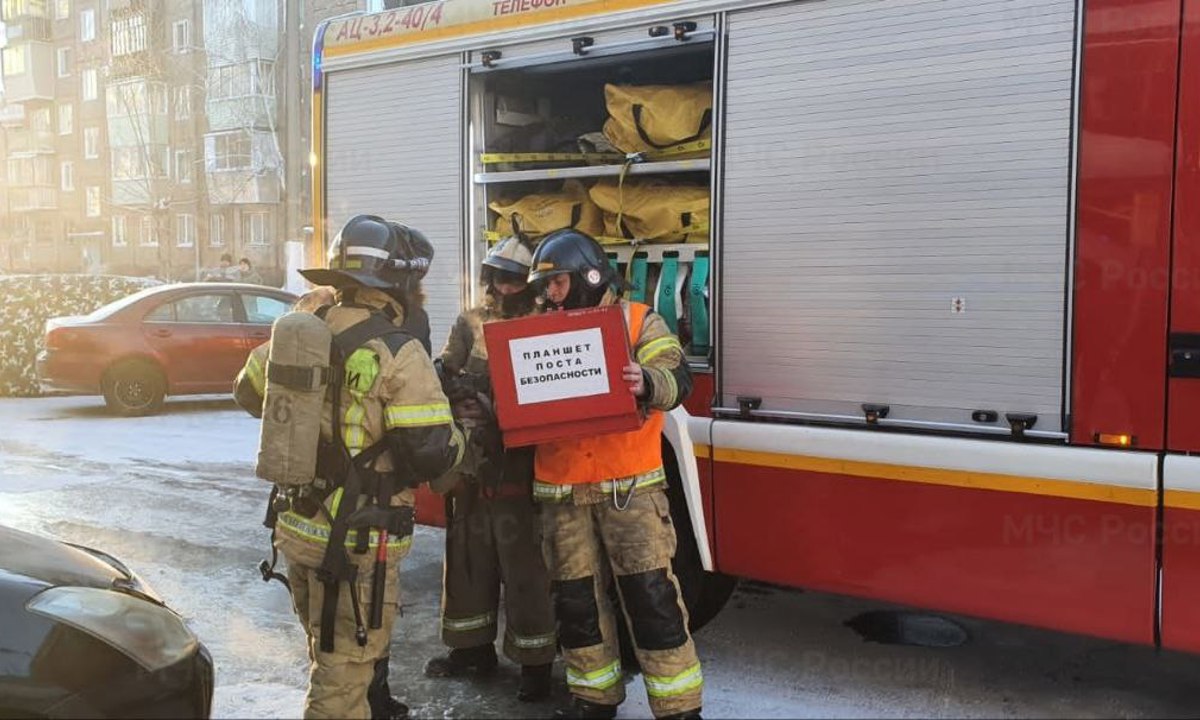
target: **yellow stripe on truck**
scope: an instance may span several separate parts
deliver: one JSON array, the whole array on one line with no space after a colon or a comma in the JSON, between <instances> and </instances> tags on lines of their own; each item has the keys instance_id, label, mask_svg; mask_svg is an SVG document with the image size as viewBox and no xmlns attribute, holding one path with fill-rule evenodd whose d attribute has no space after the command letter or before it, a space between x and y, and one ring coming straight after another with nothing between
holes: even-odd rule
<instances>
[{"instance_id":1,"label":"yellow stripe on truck","mask_svg":"<svg viewBox=\"0 0 1200 720\"><path fill-rule=\"evenodd\" d=\"M1077 481L878 463L753 451L695 445L696 458L712 458L718 462L859 477L973 489L1012 492L1106 502L1153 508L1157 502L1156 492L1152 489L1124 487ZM1200 509L1200 493L1184 493L1180 491L1169 491L1167 497L1187 495L1194 497L1187 498L1177 497L1176 502L1192 504L1179 506Z\"/></svg>"},{"instance_id":2,"label":"yellow stripe on truck","mask_svg":"<svg viewBox=\"0 0 1200 720\"><path fill-rule=\"evenodd\" d=\"M1166 490L1164 493L1164 505L1171 508L1200 511L1200 492L1194 492L1182 490Z\"/></svg>"}]
</instances>

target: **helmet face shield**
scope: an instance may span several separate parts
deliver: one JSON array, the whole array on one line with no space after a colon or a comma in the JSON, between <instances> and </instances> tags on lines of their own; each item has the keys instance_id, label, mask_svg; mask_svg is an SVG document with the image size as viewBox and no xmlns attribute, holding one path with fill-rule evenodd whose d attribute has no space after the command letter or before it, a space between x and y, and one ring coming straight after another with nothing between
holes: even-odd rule
<instances>
[{"instance_id":1,"label":"helmet face shield","mask_svg":"<svg viewBox=\"0 0 1200 720\"><path fill-rule=\"evenodd\" d=\"M528 281L528 276L532 254L530 248L517 237L506 237L491 248L483 262L480 273L480 282L505 317L514 317L526 315L533 311L535 298L534 291Z\"/></svg>"},{"instance_id":2,"label":"helmet face shield","mask_svg":"<svg viewBox=\"0 0 1200 720\"><path fill-rule=\"evenodd\" d=\"M486 273L488 286L505 285L519 286L523 288L528 285L527 274L523 272L504 270L489 268L491 271Z\"/></svg>"}]
</instances>

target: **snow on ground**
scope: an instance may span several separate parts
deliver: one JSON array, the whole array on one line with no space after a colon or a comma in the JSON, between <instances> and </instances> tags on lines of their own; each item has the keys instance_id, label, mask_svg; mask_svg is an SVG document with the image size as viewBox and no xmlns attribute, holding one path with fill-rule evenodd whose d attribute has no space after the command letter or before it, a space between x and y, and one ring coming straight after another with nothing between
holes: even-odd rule
<instances>
[{"instance_id":1,"label":"snow on ground","mask_svg":"<svg viewBox=\"0 0 1200 720\"><path fill-rule=\"evenodd\" d=\"M134 419L110 418L99 398L0 399L0 523L102 548L129 563L181 613L213 654L217 669L214 717L296 717L301 713L307 662L303 640L282 585L262 583L255 567L268 551L267 532L261 525L268 487L252 475L258 424L223 397L169 401L163 416ZM1194 717L1200 659L1185 655L961 618L973 640L964 646L938 650L865 643L842 622L879 604L746 583L717 620L697 636L706 680L706 717ZM427 658L443 651L438 636L442 531L421 527L402 571L403 609L392 648L392 689L421 718L547 716L566 696L561 685L551 701L530 707L513 700L518 669L505 662L496 676L474 684L424 678L420 671ZM649 716L640 678L629 683L622 718Z\"/></svg>"}]
</instances>

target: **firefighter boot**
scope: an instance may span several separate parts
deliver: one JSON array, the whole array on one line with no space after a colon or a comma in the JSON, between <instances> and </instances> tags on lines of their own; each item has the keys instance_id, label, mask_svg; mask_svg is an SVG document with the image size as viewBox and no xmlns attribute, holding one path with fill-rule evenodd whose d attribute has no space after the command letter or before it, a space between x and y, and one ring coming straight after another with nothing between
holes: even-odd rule
<instances>
[{"instance_id":1,"label":"firefighter boot","mask_svg":"<svg viewBox=\"0 0 1200 720\"><path fill-rule=\"evenodd\" d=\"M517 694L517 700L524 702L537 702L545 699L549 696L551 689L551 677L552 663L538 665L522 665L520 685Z\"/></svg>"},{"instance_id":2,"label":"firefighter boot","mask_svg":"<svg viewBox=\"0 0 1200 720\"><path fill-rule=\"evenodd\" d=\"M701 720L701 711L698 707L696 710L687 711L664 716L657 720Z\"/></svg>"},{"instance_id":3,"label":"firefighter boot","mask_svg":"<svg viewBox=\"0 0 1200 720\"><path fill-rule=\"evenodd\" d=\"M382 658L375 663L372 681L368 688L368 700L372 720L404 720L408 719L409 707L391 695L388 679L389 669L389 658Z\"/></svg>"},{"instance_id":4,"label":"firefighter boot","mask_svg":"<svg viewBox=\"0 0 1200 720\"><path fill-rule=\"evenodd\" d=\"M581 720L612 720L616 717L618 706L595 703L574 697L570 706L556 711L554 718L558 719Z\"/></svg>"},{"instance_id":5,"label":"firefighter boot","mask_svg":"<svg viewBox=\"0 0 1200 720\"><path fill-rule=\"evenodd\" d=\"M425 676L433 678L440 678L461 677L469 674L483 675L494 671L498 663L496 652L493 644L489 644L466 648L454 648L446 655L433 658L428 661L424 670Z\"/></svg>"}]
</instances>

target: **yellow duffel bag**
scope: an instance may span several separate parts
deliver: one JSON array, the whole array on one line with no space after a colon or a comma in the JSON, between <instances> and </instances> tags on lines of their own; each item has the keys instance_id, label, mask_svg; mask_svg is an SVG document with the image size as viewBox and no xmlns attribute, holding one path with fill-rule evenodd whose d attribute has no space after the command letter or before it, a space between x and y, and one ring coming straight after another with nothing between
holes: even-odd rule
<instances>
[{"instance_id":1,"label":"yellow duffel bag","mask_svg":"<svg viewBox=\"0 0 1200 720\"><path fill-rule=\"evenodd\" d=\"M521 233L531 238L538 238L558 229L572 227L592 235L598 235L604 230L602 212L591 199L587 190L578 180L566 180L561 192L529 194L511 201L499 200L489 203L489 208L498 214L494 229L501 237L515 234L513 223L514 216Z\"/></svg>"},{"instance_id":2,"label":"yellow duffel bag","mask_svg":"<svg viewBox=\"0 0 1200 720\"><path fill-rule=\"evenodd\" d=\"M697 144L699 150L688 154L707 154L707 146L703 141L711 142L713 85L710 80L700 83L681 85L655 85L639 86L606 84L605 88L606 104L609 117L604 127L604 134L615 147L626 153L643 152L650 154L671 153L676 150L686 149L679 146Z\"/></svg>"},{"instance_id":3,"label":"yellow duffel bag","mask_svg":"<svg viewBox=\"0 0 1200 720\"><path fill-rule=\"evenodd\" d=\"M593 201L603 212L605 238L610 242L615 238L651 242L671 243L684 242L707 243L709 238L709 219L710 195L708 186L671 184L659 178L627 180L622 183L614 181L602 181L593 186L590 192Z\"/></svg>"}]
</instances>

